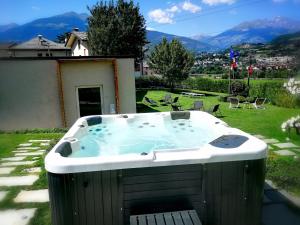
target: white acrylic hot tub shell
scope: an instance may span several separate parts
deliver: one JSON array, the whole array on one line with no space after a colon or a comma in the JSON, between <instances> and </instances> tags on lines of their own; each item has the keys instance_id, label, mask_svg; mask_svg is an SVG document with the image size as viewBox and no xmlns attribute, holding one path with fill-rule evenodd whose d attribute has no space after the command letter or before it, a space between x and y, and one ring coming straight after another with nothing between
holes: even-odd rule
<instances>
[{"instance_id":1,"label":"white acrylic hot tub shell","mask_svg":"<svg viewBox=\"0 0 300 225\"><path fill-rule=\"evenodd\" d=\"M191 119L199 117L207 120L211 120L212 123L217 123L218 129L223 130L222 134L240 135L248 138L248 140L237 148L219 148L208 144L199 149L182 149L163 151L154 151L145 156L138 154L129 154L113 156L106 156L79 158L73 158L63 157L55 151L60 144L68 140L75 146L77 142L72 143L73 138L84 135L83 131L78 127L81 125L87 125L86 121L87 117L80 118L54 147L48 154L45 159L45 167L48 172L60 174L85 172L111 170L147 167L178 165L189 164L199 164L218 162L251 160L267 158L267 145L262 141L248 134L237 129L228 127L227 124L207 113L199 111L193 111L191 114ZM142 116L151 116L155 115L162 116L169 116L171 113L149 113L145 114L126 114L130 117L135 115ZM120 117L120 115L101 116L107 118L113 118Z\"/></svg>"}]
</instances>

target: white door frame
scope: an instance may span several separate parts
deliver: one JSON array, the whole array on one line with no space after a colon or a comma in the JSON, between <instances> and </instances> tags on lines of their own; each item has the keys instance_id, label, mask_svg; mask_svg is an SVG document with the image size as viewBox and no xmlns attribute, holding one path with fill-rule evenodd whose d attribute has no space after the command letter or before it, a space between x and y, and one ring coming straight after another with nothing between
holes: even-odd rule
<instances>
[{"instance_id":1,"label":"white door frame","mask_svg":"<svg viewBox=\"0 0 300 225\"><path fill-rule=\"evenodd\" d=\"M103 104L104 106L103 90L103 85L99 84L95 85L86 85L76 86L75 89L76 95L76 99L77 115L79 119L80 117L80 112L79 95L79 89L86 88L99 88L100 90L101 109L101 113L104 114L103 109L104 109Z\"/></svg>"}]
</instances>

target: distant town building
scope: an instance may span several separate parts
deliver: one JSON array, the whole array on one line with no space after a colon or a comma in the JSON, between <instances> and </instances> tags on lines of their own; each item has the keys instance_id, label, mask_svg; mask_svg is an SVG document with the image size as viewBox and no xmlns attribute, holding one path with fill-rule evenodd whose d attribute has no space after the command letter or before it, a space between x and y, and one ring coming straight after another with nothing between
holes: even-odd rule
<instances>
[{"instance_id":1,"label":"distant town building","mask_svg":"<svg viewBox=\"0 0 300 225\"><path fill-rule=\"evenodd\" d=\"M10 48L14 46L15 44L16 46L16 43L12 43L12 42L10 43L0 43L0 57L10 57L11 55Z\"/></svg>"},{"instance_id":2,"label":"distant town building","mask_svg":"<svg viewBox=\"0 0 300 225\"><path fill-rule=\"evenodd\" d=\"M87 33L85 32L80 32L78 28L75 28L71 33L66 41L66 42L65 46L71 49L71 56L89 56L88 41Z\"/></svg>"},{"instance_id":3,"label":"distant town building","mask_svg":"<svg viewBox=\"0 0 300 225\"><path fill-rule=\"evenodd\" d=\"M5 57L51 57L66 56L70 56L70 48L64 46L64 44L57 43L52 41L45 38L41 35L36 36L38 37L33 38L30 40L22 43L9 46L6 51L6 55L0 56Z\"/></svg>"},{"instance_id":4,"label":"distant town building","mask_svg":"<svg viewBox=\"0 0 300 225\"><path fill-rule=\"evenodd\" d=\"M154 75L155 74L153 70L151 70L147 62L143 62L143 70L142 75Z\"/></svg>"}]
</instances>

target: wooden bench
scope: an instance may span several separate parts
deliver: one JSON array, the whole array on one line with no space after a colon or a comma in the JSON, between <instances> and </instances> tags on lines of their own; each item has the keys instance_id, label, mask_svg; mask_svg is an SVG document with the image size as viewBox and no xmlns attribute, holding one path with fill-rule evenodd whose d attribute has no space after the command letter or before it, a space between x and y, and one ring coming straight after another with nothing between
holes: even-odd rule
<instances>
[{"instance_id":1,"label":"wooden bench","mask_svg":"<svg viewBox=\"0 0 300 225\"><path fill-rule=\"evenodd\" d=\"M148 214L140 215L134 215L130 216L130 225L202 225L202 224L195 210L187 210L185 211L179 211L163 213Z\"/></svg>"}]
</instances>

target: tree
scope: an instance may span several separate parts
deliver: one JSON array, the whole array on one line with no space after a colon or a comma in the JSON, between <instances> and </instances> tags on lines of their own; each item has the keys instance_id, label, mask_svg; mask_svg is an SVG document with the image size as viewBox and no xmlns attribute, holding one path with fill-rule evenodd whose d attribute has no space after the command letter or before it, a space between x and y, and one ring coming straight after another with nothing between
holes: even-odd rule
<instances>
[{"instance_id":1,"label":"tree","mask_svg":"<svg viewBox=\"0 0 300 225\"><path fill-rule=\"evenodd\" d=\"M192 53L189 52L182 44L179 40L175 39L169 43L165 37L160 44L156 45L149 57L149 67L157 73L162 75L166 79L172 90L176 83L184 80L188 78L191 69L194 64L195 59Z\"/></svg>"},{"instance_id":2,"label":"tree","mask_svg":"<svg viewBox=\"0 0 300 225\"><path fill-rule=\"evenodd\" d=\"M65 43L65 40L68 39L71 33L69 32L64 32L64 33L57 35L56 40L56 42L61 43Z\"/></svg>"},{"instance_id":3,"label":"tree","mask_svg":"<svg viewBox=\"0 0 300 225\"><path fill-rule=\"evenodd\" d=\"M143 46L147 43L146 36L145 18L139 13L139 5L135 6L132 0L128 1L118 0L116 4L113 0L106 4L106 1L101 1L89 9L91 15L88 19L88 37L90 50L92 55L131 55L138 59L142 59L144 54L143 50Z\"/></svg>"}]
</instances>

